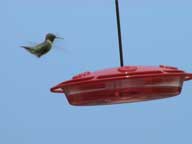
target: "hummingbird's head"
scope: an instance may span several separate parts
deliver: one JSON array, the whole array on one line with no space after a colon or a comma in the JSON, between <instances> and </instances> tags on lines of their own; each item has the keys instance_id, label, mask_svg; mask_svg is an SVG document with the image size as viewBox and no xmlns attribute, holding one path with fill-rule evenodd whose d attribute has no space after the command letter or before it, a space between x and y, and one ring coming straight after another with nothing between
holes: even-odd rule
<instances>
[{"instance_id":1,"label":"hummingbird's head","mask_svg":"<svg viewBox=\"0 0 192 144\"><path fill-rule=\"evenodd\" d=\"M46 36L45 40L48 40L52 42L57 38L60 39L64 39L60 37L58 37L54 34L50 33L49 32Z\"/></svg>"},{"instance_id":2,"label":"hummingbird's head","mask_svg":"<svg viewBox=\"0 0 192 144\"><path fill-rule=\"evenodd\" d=\"M46 36L45 40L48 40L52 42L57 38L55 34L50 33L49 32Z\"/></svg>"}]
</instances>

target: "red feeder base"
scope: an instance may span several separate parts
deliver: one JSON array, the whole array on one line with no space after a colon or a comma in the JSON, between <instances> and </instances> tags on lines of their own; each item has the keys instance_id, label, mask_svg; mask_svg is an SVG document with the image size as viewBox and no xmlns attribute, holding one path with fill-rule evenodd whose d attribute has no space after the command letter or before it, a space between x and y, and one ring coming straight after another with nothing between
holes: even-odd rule
<instances>
[{"instance_id":1,"label":"red feeder base","mask_svg":"<svg viewBox=\"0 0 192 144\"><path fill-rule=\"evenodd\" d=\"M162 66L157 67L151 66L127 66L115 68L108 69L94 72L85 72L73 77L72 80L66 81L57 85L51 89L52 92L61 93L65 93L66 96L70 104L75 105L79 105L83 106L88 105L100 105L120 103L126 103L142 101L165 98L175 96L181 93L182 86L184 81L192 79L192 73L187 73L174 67L166 66Z\"/></svg>"}]
</instances>

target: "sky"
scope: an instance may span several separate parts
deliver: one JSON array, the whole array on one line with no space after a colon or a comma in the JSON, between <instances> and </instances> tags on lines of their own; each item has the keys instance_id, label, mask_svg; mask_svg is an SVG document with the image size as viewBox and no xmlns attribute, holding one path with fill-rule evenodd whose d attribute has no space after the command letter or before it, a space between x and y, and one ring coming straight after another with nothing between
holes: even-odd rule
<instances>
[{"instance_id":1,"label":"sky","mask_svg":"<svg viewBox=\"0 0 192 144\"><path fill-rule=\"evenodd\" d=\"M192 81L185 82L181 94L176 97L166 99L144 102L103 106L80 107L76 106L71 106L63 94L55 94L50 92L50 88L61 82L69 79L76 74L86 71L94 71L119 66L119 60L115 10L114 0L33 0L29 1L23 0L0 0L1 31L0 42L1 42L0 65L0 143L5 144L40 144L44 143L49 144L61 144L65 143L70 144L78 143L86 144L111 143L109 144L124 143L166 144L171 143L177 144L186 143L192 143L191 135L192 131L192 110L191 106L192 96ZM119 0L123 41L124 59L125 65L158 65L162 64L166 65L175 66L188 72L192 72L191 55L192 49L192 17L191 0ZM56 34L65 39L56 41L55 46L49 53L41 58L37 58L23 50L20 46L43 41L45 34L50 32Z\"/></svg>"}]
</instances>

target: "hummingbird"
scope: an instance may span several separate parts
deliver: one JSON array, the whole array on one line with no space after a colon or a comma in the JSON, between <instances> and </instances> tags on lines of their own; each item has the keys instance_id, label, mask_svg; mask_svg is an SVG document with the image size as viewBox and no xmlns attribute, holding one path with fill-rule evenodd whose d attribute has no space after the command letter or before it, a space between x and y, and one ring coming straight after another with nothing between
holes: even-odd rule
<instances>
[{"instance_id":1,"label":"hummingbird","mask_svg":"<svg viewBox=\"0 0 192 144\"><path fill-rule=\"evenodd\" d=\"M41 43L34 46L20 46L25 49L32 54L40 58L42 56L46 54L51 50L52 46L53 43L56 38L60 39L64 39L60 37L57 37L55 34L49 33L47 34L46 34L44 42Z\"/></svg>"}]
</instances>

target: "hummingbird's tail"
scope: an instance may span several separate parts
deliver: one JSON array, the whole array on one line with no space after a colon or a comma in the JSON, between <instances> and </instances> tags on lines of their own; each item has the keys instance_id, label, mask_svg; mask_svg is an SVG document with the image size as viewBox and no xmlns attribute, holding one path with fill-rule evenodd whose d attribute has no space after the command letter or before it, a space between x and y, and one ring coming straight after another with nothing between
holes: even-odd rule
<instances>
[{"instance_id":1,"label":"hummingbird's tail","mask_svg":"<svg viewBox=\"0 0 192 144\"><path fill-rule=\"evenodd\" d=\"M25 46L20 46L25 49L29 52L33 54L34 54L33 49L31 47Z\"/></svg>"},{"instance_id":2,"label":"hummingbird's tail","mask_svg":"<svg viewBox=\"0 0 192 144\"><path fill-rule=\"evenodd\" d=\"M38 54L38 52L37 54L33 48L26 46L20 46L32 54L37 56L39 58L42 56Z\"/></svg>"}]
</instances>

